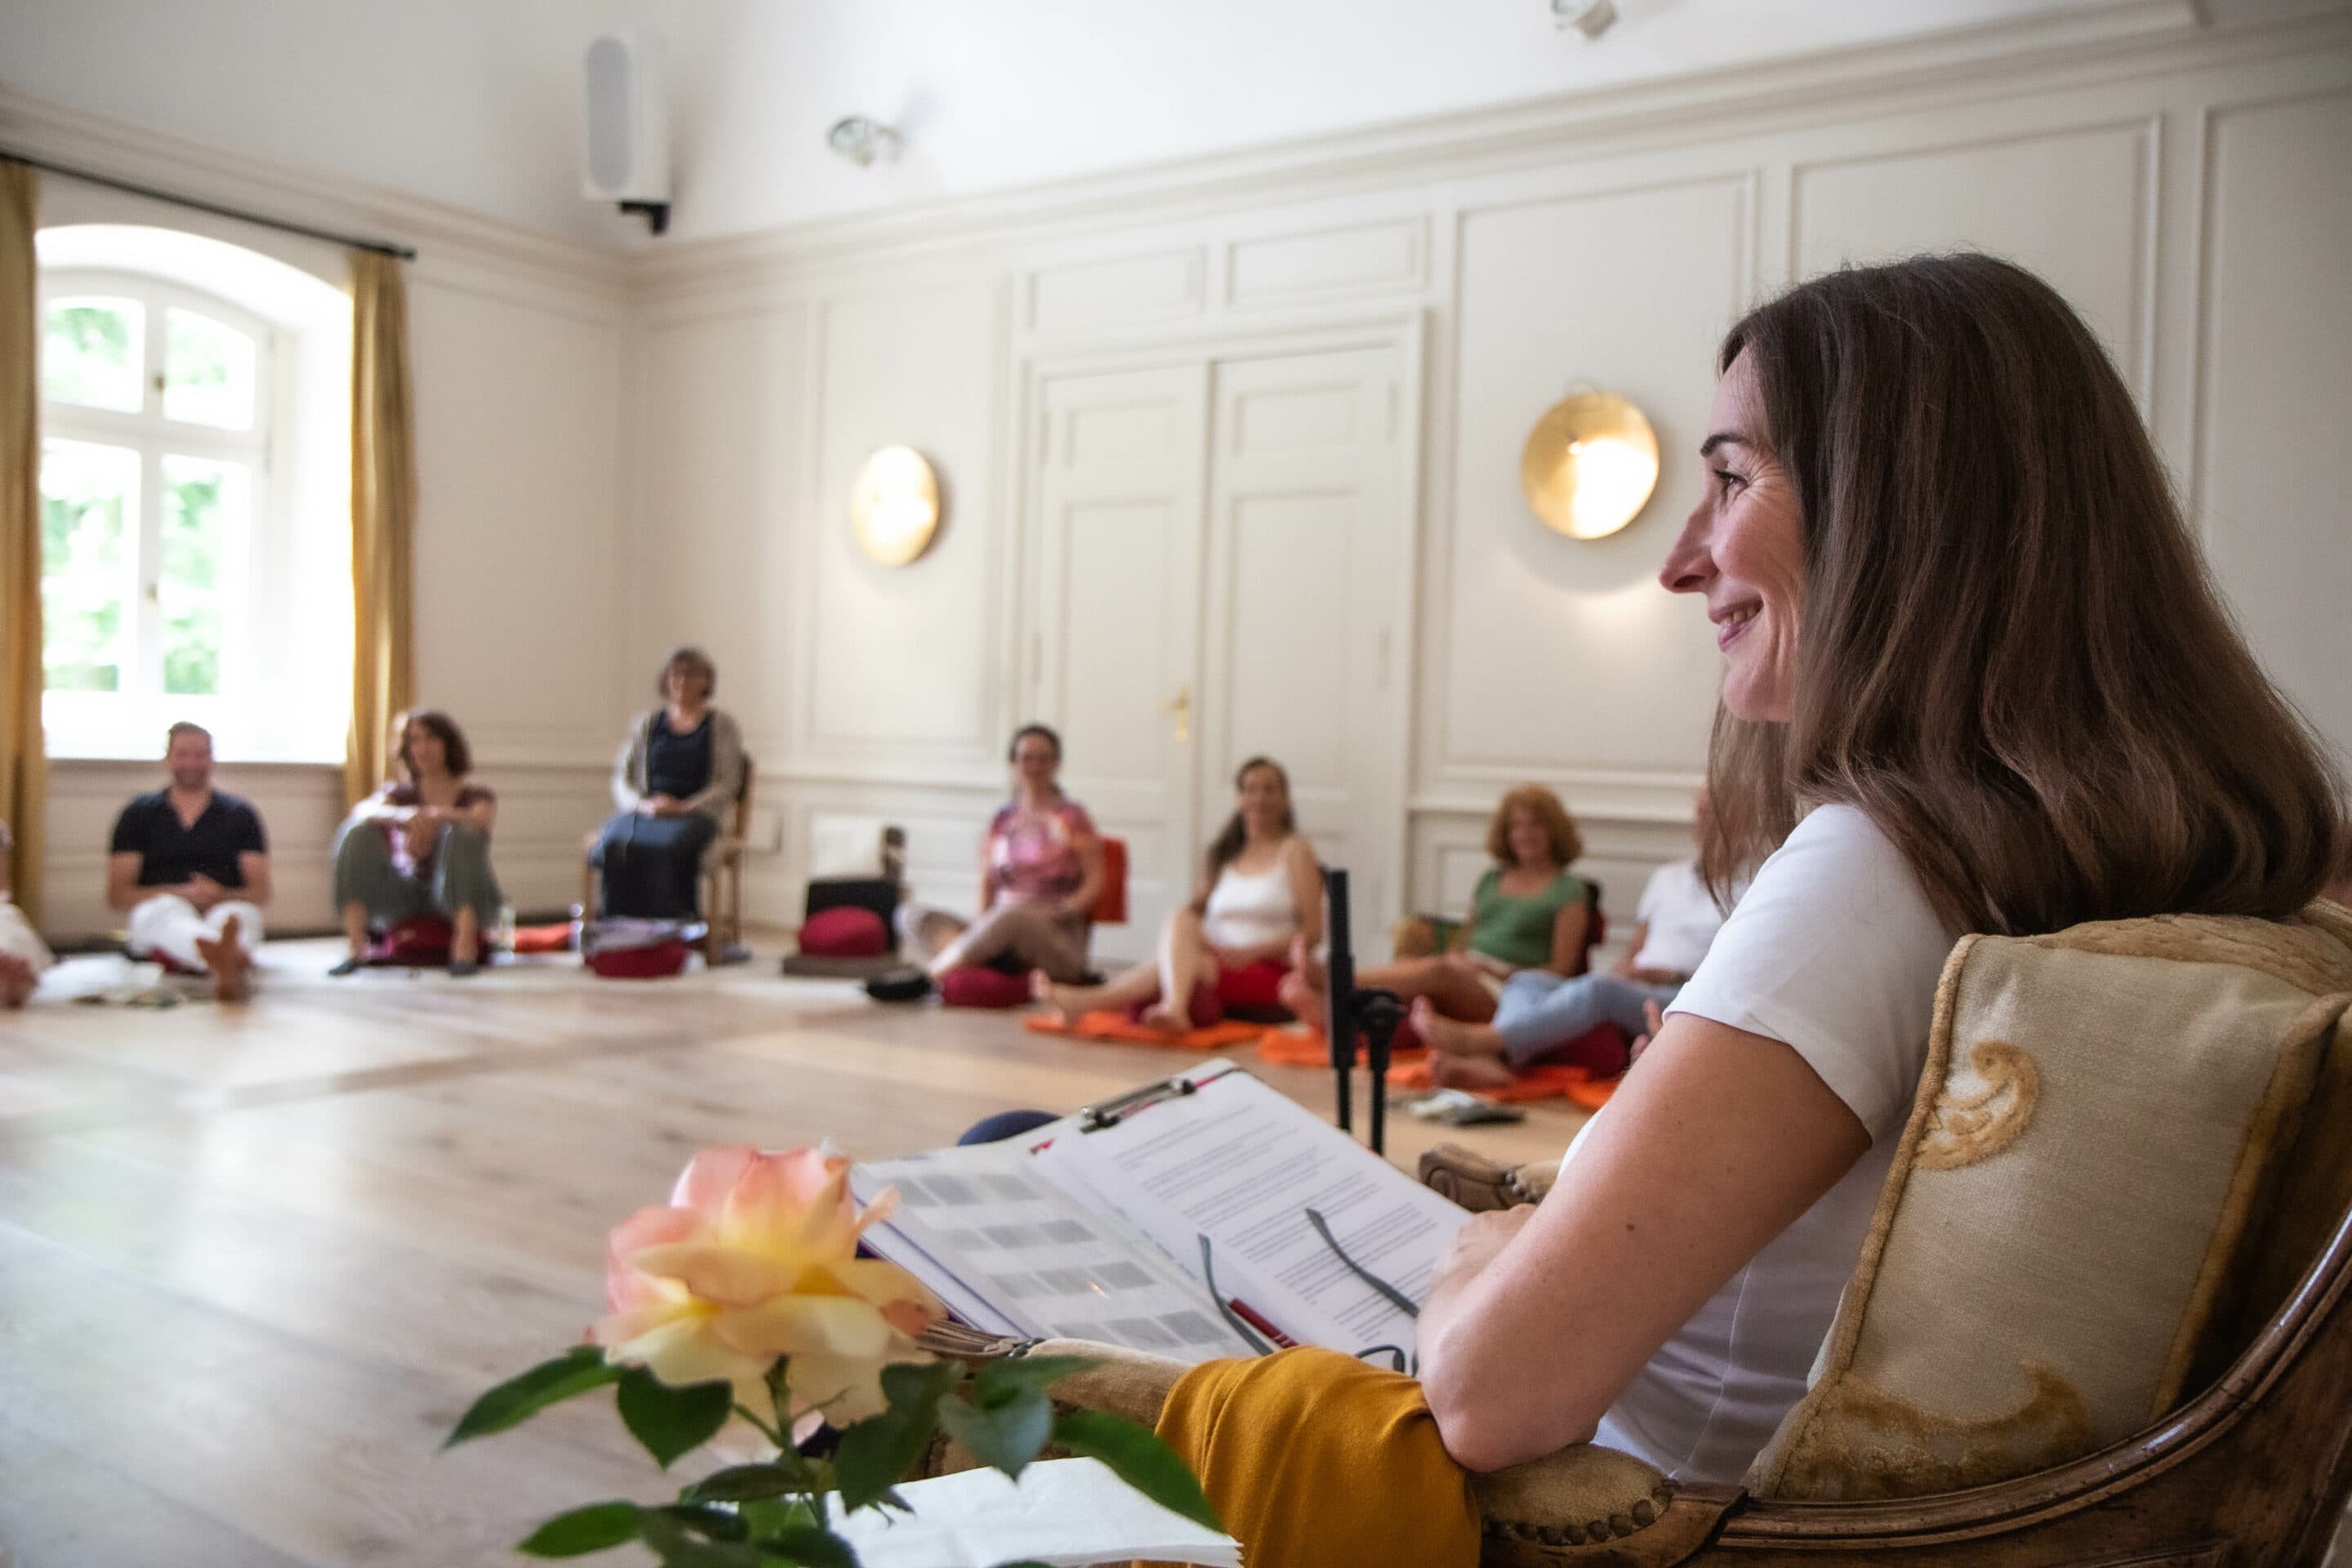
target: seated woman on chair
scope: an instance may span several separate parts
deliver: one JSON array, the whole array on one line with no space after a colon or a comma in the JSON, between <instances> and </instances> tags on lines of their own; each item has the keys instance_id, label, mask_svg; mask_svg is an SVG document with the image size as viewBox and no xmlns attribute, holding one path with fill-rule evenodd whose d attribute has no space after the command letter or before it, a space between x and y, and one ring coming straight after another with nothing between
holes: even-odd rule
<instances>
[{"instance_id":1,"label":"seated woman on chair","mask_svg":"<svg viewBox=\"0 0 2352 1568\"><path fill-rule=\"evenodd\" d=\"M452 922L448 973L465 978L479 970L482 928L497 921L503 899L489 860L489 842L498 807L494 791L470 780L470 748L453 719L440 710L419 709L396 720L404 780L391 780L355 807L340 831L334 849L333 896L341 916L349 952L329 973L341 978L361 968L373 929L436 915Z\"/></svg>"},{"instance_id":2,"label":"seated woman on chair","mask_svg":"<svg viewBox=\"0 0 2352 1568\"><path fill-rule=\"evenodd\" d=\"M1174 1034L1215 1018L1224 1005L1273 1004L1276 981L1296 940L1310 946L1319 940L1322 917L1321 875L1312 847L1296 827L1286 774L1277 763L1260 756L1244 763L1236 774L1237 808L1207 853L1203 878L1192 901L1171 915L1163 930L1157 961L1138 965L1099 985L1058 984L1042 973L1032 978L1034 994L1066 1021L1096 1009L1143 1006L1142 1022Z\"/></svg>"},{"instance_id":3,"label":"seated woman on chair","mask_svg":"<svg viewBox=\"0 0 2352 1568\"><path fill-rule=\"evenodd\" d=\"M731 717L709 705L717 677L712 661L698 647L680 647L668 657L656 687L665 702L635 721L616 762L611 790L619 811L604 824L590 858L601 872L603 910L591 914L689 921L697 915L703 854L723 829L743 792L746 758L740 728Z\"/></svg>"},{"instance_id":4,"label":"seated woman on chair","mask_svg":"<svg viewBox=\"0 0 2352 1568\"><path fill-rule=\"evenodd\" d=\"M1482 1024L1493 1018L1507 984L1523 973L1554 982L1583 971L1590 919L1587 885L1566 868L1583 853L1578 826L1555 793L1532 784L1511 790L1499 803L1489 826L1486 846L1495 863L1476 883L1460 951L1409 957L1357 971L1357 984L1418 1000L1415 1013ZM1294 943L1281 998L1303 1018L1320 1021L1325 1017L1324 973L1304 941Z\"/></svg>"},{"instance_id":5,"label":"seated woman on chair","mask_svg":"<svg viewBox=\"0 0 2352 1568\"><path fill-rule=\"evenodd\" d=\"M1725 664L1711 757L1707 877L1719 892L1754 874L1635 1068L1579 1135L1545 1201L1471 1218L1437 1268L1418 1319L1418 1380L1313 1350L1193 1368L1176 1384L1160 1424L1257 1568L1289 1568L1288 1541L1356 1563L1475 1563L1479 1527L1461 1470L1497 1471L1589 1439L1633 1453L1683 1482L1735 1484L1799 1398L1863 1247L1926 1063L1939 975L1962 931L2032 936L2089 922L2179 912L2285 919L2303 910L2343 861L2342 788L2319 741L2263 674L2220 600L2129 391L2089 328L2049 285L2006 261L1967 253L1837 270L1799 285L1742 319L1722 345L1699 496L1665 557L1664 586L1704 600ZM1335 1506L1318 1507L1265 1477L1345 1471Z\"/></svg>"},{"instance_id":6,"label":"seated woman on chair","mask_svg":"<svg viewBox=\"0 0 2352 1568\"><path fill-rule=\"evenodd\" d=\"M1014 773L1014 797L994 814L984 837L980 913L971 923L938 908L908 904L898 914L901 934L912 956L935 981L955 968L1011 961L1058 983L1076 983L1086 978L1090 914L1102 895L1107 876L1102 844L1084 806L1063 793L1057 780L1063 754L1057 732L1040 722L1017 730L1007 753Z\"/></svg>"}]
</instances>

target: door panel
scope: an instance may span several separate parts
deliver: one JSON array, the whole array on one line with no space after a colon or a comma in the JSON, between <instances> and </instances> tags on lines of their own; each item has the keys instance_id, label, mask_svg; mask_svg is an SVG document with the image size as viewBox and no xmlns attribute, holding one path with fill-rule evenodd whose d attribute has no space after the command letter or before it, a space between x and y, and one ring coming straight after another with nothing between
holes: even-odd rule
<instances>
[{"instance_id":1,"label":"door panel","mask_svg":"<svg viewBox=\"0 0 2352 1568\"><path fill-rule=\"evenodd\" d=\"M1229 361L1213 367L1214 447L1210 478L1202 668L1201 819L1212 832L1230 810L1233 770L1251 754L1269 754L1289 771L1297 814L1326 864L1350 870L1360 952L1380 952L1396 895L1395 840L1402 812L1400 762L1405 700L1392 653L1401 642L1402 509L1409 483L1401 429L1401 356L1386 348Z\"/></svg>"},{"instance_id":2,"label":"door panel","mask_svg":"<svg viewBox=\"0 0 2352 1568\"><path fill-rule=\"evenodd\" d=\"M1043 430L1036 531L1039 655L1037 706L1064 733L1066 788L1087 805L1103 832L1129 840L1129 923L1097 931L1097 952L1115 958L1148 953L1162 921L1191 892L1193 847L1197 840L1194 740L1171 704L1198 702L1202 483L1207 391L1206 367L1193 365L1048 378L1041 385Z\"/></svg>"}]
</instances>

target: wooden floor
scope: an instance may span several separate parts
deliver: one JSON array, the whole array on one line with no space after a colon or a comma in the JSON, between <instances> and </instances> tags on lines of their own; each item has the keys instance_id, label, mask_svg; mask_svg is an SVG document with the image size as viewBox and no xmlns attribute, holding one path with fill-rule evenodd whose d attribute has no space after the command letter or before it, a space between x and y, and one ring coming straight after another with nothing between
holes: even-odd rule
<instances>
[{"instance_id":1,"label":"wooden floor","mask_svg":"<svg viewBox=\"0 0 2352 1568\"><path fill-rule=\"evenodd\" d=\"M203 1002L161 1011L45 1001L0 1019L0 1563L11 1568L515 1563L506 1548L547 1512L610 1496L657 1499L661 1488L605 1405L560 1409L527 1428L441 1457L436 1445L475 1393L577 1339L601 1308L601 1247L609 1225L665 1194L687 1156L719 1142L800 1145L829 1137L854 1156L937 1147L983 1114L1021 1105L1066 1110L1162 1075L1194 1058L1168 1050L1073 1043L1028 1033L1008 1016L873 1005L847 984L782 980L766 950L752 965L660 983L606 983L544 959L461 982L389 970L330 982L332 943L273 943L257 1000L231 1009ZM1519 1126L1438 1131L1400 1117L1390 1151L1402 1163L1444 1136L1516 1160L1557 1152L1581 1118L1549 1106ZM1328 1116L1328 1077L1269 1068L1268 1079Z\"/></svg>"}]
</instances>

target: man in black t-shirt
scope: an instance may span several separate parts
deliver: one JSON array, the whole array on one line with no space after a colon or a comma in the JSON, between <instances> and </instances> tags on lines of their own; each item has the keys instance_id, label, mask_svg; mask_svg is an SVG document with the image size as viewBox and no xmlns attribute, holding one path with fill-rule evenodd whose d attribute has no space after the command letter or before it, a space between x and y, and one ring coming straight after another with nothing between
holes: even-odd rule
<instances>
[{"instance_id":1,"label":"man in black t-shirt","mask_svg":"<svg viewBox=\"0 0 2352 1568\"><path fill-rule=\"evenodd\" d=\"M134 798L117 817L108 868L109 906L129 912L129 949L135 957L157 956L184 970L209 972L220 1000L237 1000L247 993L253 952L263 936L262 910L272 890L268 854L261 818L247 801L214 789L211 736L201 726L181 721L170 729L165 760L172 777L166 788Z\"/></svg>"}]
</instances>

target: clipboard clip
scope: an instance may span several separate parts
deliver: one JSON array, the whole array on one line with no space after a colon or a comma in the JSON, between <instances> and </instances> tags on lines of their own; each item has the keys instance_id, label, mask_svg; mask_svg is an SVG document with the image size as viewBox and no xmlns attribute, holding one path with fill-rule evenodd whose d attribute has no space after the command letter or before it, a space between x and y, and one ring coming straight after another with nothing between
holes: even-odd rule
<instances>
[{"instance_id":1,"label":"clipboard clip","mask_svg":"<svg viewBox=\"0 0 2352 1568\"><path fill-rule=\"evenodd\" d=\"M1202 1083L1180 1075L1160 1082L1151 1083L1093 1105L1081 1108L1078 1113L1080 1133L1090 1133L1117 1126L1129 1113L1152 1104L1197 1093Z\"/></svg>"}]
</instances>

